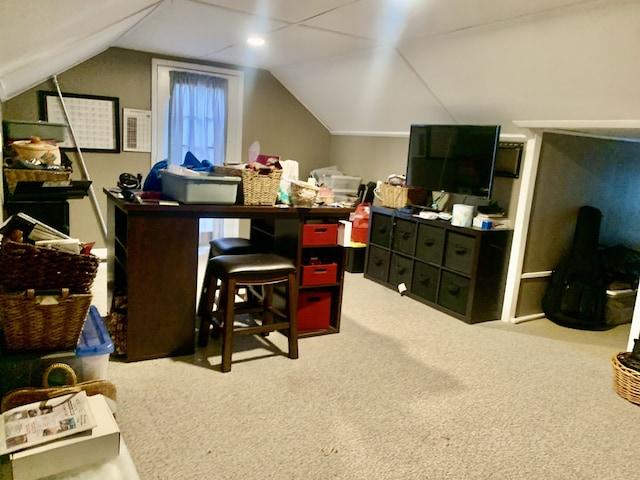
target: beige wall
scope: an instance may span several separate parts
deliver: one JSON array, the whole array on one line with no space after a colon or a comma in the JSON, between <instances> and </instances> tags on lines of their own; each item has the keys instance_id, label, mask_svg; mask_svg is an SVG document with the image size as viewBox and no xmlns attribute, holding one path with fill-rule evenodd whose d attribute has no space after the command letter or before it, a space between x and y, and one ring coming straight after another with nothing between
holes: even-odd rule
<instances>
[{"instance_id":1,"label":"beige wall","mask_svg":"<svg viewBox=\"0 0 640 480\"><path fill-rule=\"evenodd\" d=\"M312 169L334 165L338 166L346 175L362 177L364 183L386 179L389 174L405 174L408 143L408 137L354 136L333 135L272 75L265 70L243 69L245 74L242 149L244 155L252 141L259 140L262 152L298 161L300 177L305 178ZM120 108L151 109L151 60L159 56L144 52L113 48L57 76L62 92L117 97ZM120 172L147 175L151 166L151 154L128 152L114 154L85 152L83 155L101 216L106 217L106 199L102 188L115 188ZM90 199L70 200L71 235L85 241L96 241L96 248L104 247L100 218ZM37 96L37 90L56 91L53 81L49 80L2 104L2 118L8 120L39 120ZM495 179L493 196L507 212L517 182L511 179ZM75 167L72 179L81 179L80 160L76 152L69 152ZM181 61L190 60L173 57L169 59Z\"/></svg>"},{"instance_id":2,"label":"beige wall","mask_svg":"<svg viewBox=\"0 0 640 480\"><path fill-rule=\"evenodd\" d=\"M355 136L333 135L332 139L330 155L332 165L338 165L345 175L354 176L360 176L365 184L370 181L385 180L392 174L405 174L408 149L408 137Z\"/></svg>"},{"instance_id":3,"label":"beige wall","mask_svg":"<svg viewBox=\"0 0 640 480\"><path fill-rule=\"evenodd\" d=\"M310 170L329 165L330 135L326 128L303 106L267 71L246 69L245 74L242 148L244 153L255 139L261 142L261 151L300 162L300 174L306 176ZM61 90L66 93L108 96L119 98L119 108L151 109L151 61L158 56L149 53L113 48L59 75L58 80ZM84 152L83 156L101 214L106 219L106 199L102 189L115 187L120 173L124 172L148 174L151 164L150 153L123 152L116 154ZM69 200L71 235L83 241L96 241L96 248L104 246L101 223L90 199ZM25 120L34 121L39 119L37 90L55 91L55 85L51 79L2 104L2 118L6 120ZM73 179L81 179L81 164L77 152L69 152L74 165ZM171 58L175 60L189 61L185 59Z\"/></svg>"}]
</instances>

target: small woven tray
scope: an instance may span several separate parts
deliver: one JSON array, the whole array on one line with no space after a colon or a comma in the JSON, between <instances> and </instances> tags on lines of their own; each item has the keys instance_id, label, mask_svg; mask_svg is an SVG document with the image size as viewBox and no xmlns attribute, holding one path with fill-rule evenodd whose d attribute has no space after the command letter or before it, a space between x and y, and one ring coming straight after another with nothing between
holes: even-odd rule
<instances>
[{"instance_id":1,"label":"small woven tray","mask_svg":"<svg viewBox=\"0 0 640 480\"><path fill-rule=\"evenodd\" d=\"M275 205L277 198L277 193L282 175L282 170L272 170L270 173L266 174L247 168L238 168L223 166L214 166L215 173L233 176L238 176L242 179L241 186L241 194L238 199L238 203L246 205L266 205L270 206Z\"/></svg>"},{"instance_id":2,"label":"small woven tray","mask_svg":"<svg viewBox=\"0 0 640 480\"><path fill-rule=\"evenodd\" d=\"M0 250L0 284L4 290L17 291L30 289L45 290L67 288L73 293L84 293L89 292L96 276L100 261L98 257L94 255L76 254L52 248L46 248L20 242L6 241Z\"/></svg>"},{"instance_id":3,"label":"small woven tray","mask_svg":"<svg viewBox=\"0 0 640 480\"><path fill-rule=\"evenodd\" d=\"M51 302L52 295L36 295L35 290L31 289L19 294L0 294L0 318L2 323L7 351L16 352L66 350L76 348L92 301L92 294L69 295L69 289L63 288L55 296L55 301Z\"/></svg>"},{"instance_id":4,"label":"small woven tray","mask_svg":"<svg viewBox=\"0 0 640 480\"><path fill-rule=\"evenodd\" d=\"M9 194L13 195L16 187L19 182L36 181L50 181L63 182L69 180L71 173L68 171L46 170L8 168L4 168L3 171Z\"/></svg>"},{"instance_id":5,"label":"small woven tray","mask_svg":"<svg viewBox=\"0 0 640 480\"><path fill-rule=\"evenodd\" d=\"M614 387L616 392L623 398L636 405L640 405L640 371L632 369L622 363L631 354L628 352L615 354L612 359L612 363L614 371Z\"/></svg>"}]
</instances>

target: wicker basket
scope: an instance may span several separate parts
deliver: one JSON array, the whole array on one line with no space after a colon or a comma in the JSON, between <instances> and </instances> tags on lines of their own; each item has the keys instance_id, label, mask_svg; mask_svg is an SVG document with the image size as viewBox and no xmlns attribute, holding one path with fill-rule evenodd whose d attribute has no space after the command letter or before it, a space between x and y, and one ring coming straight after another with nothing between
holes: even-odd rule
<instances>
[{"instance_id":1,"label":"wicker basket","mask_svg":"<svg viewBox=\"0 0 640 480\"><path fill-rule=\"evenodd\" d=\"M629 355L627 351L626 353L618 353L612 358L612 362L614 371L614 387L616 392L623 398L636 405L640 405L640 371L632 369L624 365L620 360Z\"/></svg>"},{"instance_id":2,"label":"wicker basket","mask_svg":"<svg viewBox=\"0 0 640 480\"><path fill-rule=\"evenodd\" d=\"M50 301L51 296L37 296L35 290L31 289L19 294L0 294L0 320L3 327L6 349L12 352L42 351L63 350L73 349L77 346L92 300L92 294L69 294L69 289L65 288L58 291L54 301Z\"/></svg>"},{"instance_id":3,"label":"wicker basket","mask_svg":"<svg viewBox=\"0 0 640 480\"><path fill-rule=\"evenodd\" d=\"M405 187L391 185L387 183L380 184L378 191L382 206L386 207L397 208L406 206L408 199L408 189Z\"/></svg>"},{"instance_id":4,"label":"wicker basket","mask_svg":"<svg viewBox=\"0 0 640 480\"><path fill-rule=\"evenodd\" d=\"M313 186L301 181L294 181L290 181L291 187L291 194L290 194L293 206L298 207L308 208L312 207L320 188L315 186Z\"/></svg>"},{"instance_id":5,"label":"wicker basket","mask_svg":"<svg viewBox=\"0 0 640 480\"><path fill-rule=\"evenodd\" d=\"M29 244L7 241L2 246L0 253L0 286L6 291L17 291L30 289L45 290L67 288L73 293L86 293L90 291L97 273L100 261L95 255L76 254L56 249L37 246Z\"/></svg>"},{"instance_id":6,"label":"wicker basket","mask_svg":"<svg viewBox=\"0 0 640 480\"><path fill-rule=\"evenodd\" d=\"M8 168L4 168L3 172L6 182L9 194L13 194L18 183L18 182L37 181L47 181L64 182L69 180L71 174L69 171L51 170L44 170Z\"/></svg>"},{"instance_id":7,"label":"wicker basket","mask_svg":"<svg viewBox=\"0 0 640 480\"><path fill-rule=\"evenodd\" d=\"M277 193L282 175L282 170L273 170L268 174L263 174L251 169L245 168L238 168L223 166L214 166L215 173L234 176L238 176L242 179L240 193L238 197L238 203L246 205L266 205L270 206L275 205L277 198Z\"/></svg>"}]
</instances>

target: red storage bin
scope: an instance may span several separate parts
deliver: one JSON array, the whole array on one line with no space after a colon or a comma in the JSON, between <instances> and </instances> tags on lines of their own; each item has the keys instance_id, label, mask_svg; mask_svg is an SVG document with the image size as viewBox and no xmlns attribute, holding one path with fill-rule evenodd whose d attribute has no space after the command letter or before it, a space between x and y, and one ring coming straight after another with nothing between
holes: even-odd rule
<instances>
[{"instance_id":1,"label":"red storage bin","mask_svg":"<svg viewBox=\"0 0 640 480\"><path fill-rule=\"evenodd\" d=\"M337 263L330 263L330 264L308 265L302 266L302 285L306 286L309 285L316 285L337 283Z\"/></svg>"},{"instance_id":2,"label":"red storage bin","mask_svg":"<svg viewBox=\"0 0 640 480\"><path fill-rule=\"evenodd\" d=\"M303 226L302 246L317 245L333 245L337 244L338 224L307 224Z\"/></svg>"},{"instance_id":3,"label":"red storage bin","mask_svg":"<svg viewBox=\"0 0 640 480\"><path fill-rule=\"evenodd\" d=\"M329 328L331 309L331 292L323 291L307 291L299 293L297 317L298 331L326 329Z\"/></svg>"}]
</instances>

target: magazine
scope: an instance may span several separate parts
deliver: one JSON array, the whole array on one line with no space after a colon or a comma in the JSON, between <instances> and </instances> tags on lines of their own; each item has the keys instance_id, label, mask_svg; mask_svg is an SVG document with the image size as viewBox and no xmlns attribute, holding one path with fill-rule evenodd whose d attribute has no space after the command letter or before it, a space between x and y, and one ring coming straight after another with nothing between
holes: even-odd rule
<instances>
[{"instance_id":1,"label":"magazine","mask_svg":"<svg viewBox=\"0 0 640 480\"><path fill-rule=\"evenodd\" d=\"M23 234L23 241L30 240L34 242L42 240L53 240L70 239L69 236L20 211L6 220L0 227L0 234L6 235L15 230L20 230Z\"/></svg>"},{"instance_id":2,"label":"magazine","mask_svg":"<svg viewBox=\"0 0 640 480\"><path fill-rule=\"evenodd\" d=\"M84 390L43 401L36 402L14 408L5 412L0 415L0 455L10 453L61 438L77 434L94 428L97 424L90 407L87 396Z\"/></svg>"}]
</instances>

